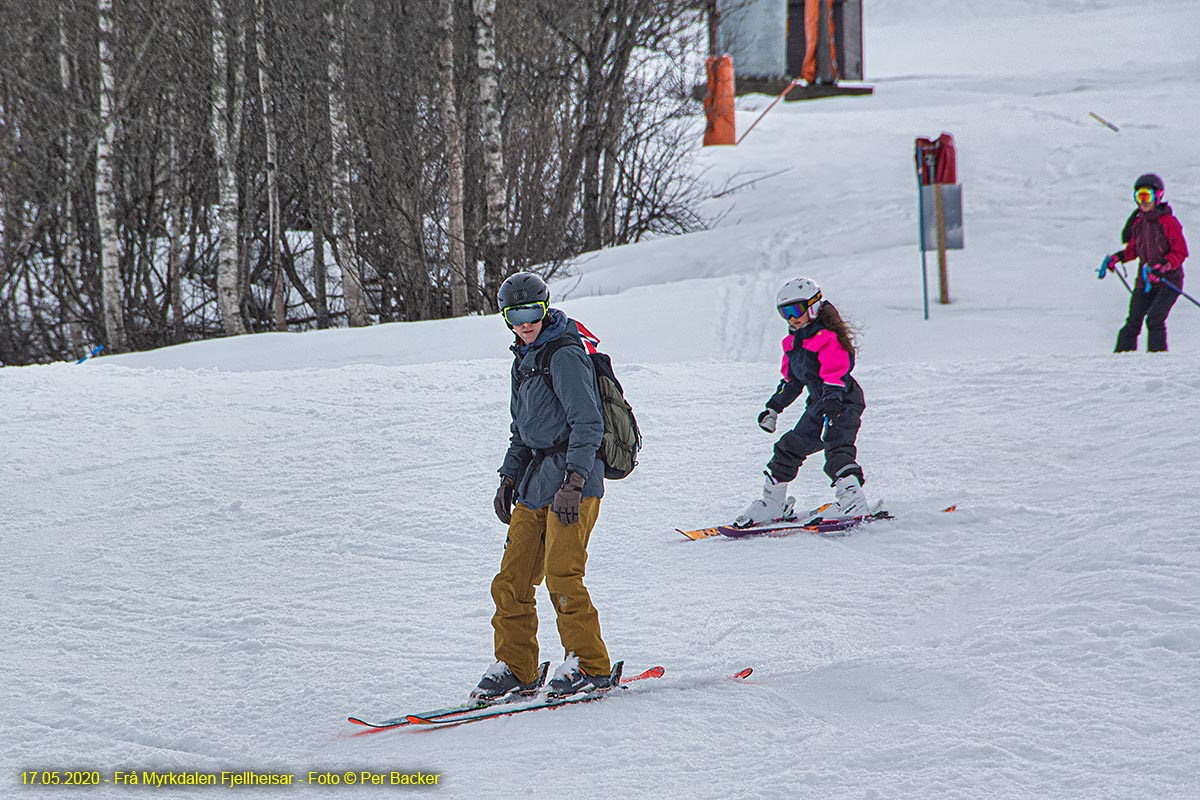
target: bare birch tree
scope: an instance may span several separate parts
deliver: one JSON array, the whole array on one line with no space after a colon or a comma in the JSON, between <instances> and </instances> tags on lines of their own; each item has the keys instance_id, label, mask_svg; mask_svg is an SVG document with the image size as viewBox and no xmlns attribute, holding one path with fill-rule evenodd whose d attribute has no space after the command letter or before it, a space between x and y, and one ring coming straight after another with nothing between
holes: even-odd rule
<instances>
[{"instance_id":1,"label":"bare birch tree","mask_svg":"<svg viewBox=\"0 0 1200 800\"><path fill-rule=\"evenodd\" d=\"M345 43L346 37L345 0L330 0L326 20L330 33L328 65L329 75L329 111L333 151L332 180L333 231L334 255L342 274L343 293L350 326L357 327L370 325L357 249L357 237L351 197L351 181L353 153L349 129L345 67Z\"/></svg>"},{"instance_id":2,"label":"bare birch tree","mask_svg":"<svg viewBox=\"0 0 1200 800\"><path fill-rule=\"evenodd\" d=\"M67 339L72 356L79 357L85 354L85 345L81 321L82 311L79 301L79 293L81 289L80 255L74 223L74 185L76 178L74 115L67 111L63 126L63 179L65 191L61 208L63 250L62 291L63 314L66 319ZM72 94L72 79L69 43L64 5L71 0L61 0L57 10L59 41L58 61L60 82L63 97L69 110Z\"/></svg>"},{"instance_id":3,"label":"bare birch tree","mask_svg":"<svg viewBox=\"0 0 1200 800\"><path fill-rule=\"evenodd\" d=\"M551 277L584 250L703 228L696 172L688 161L698 109L686 96L695 53L703 50L698 0L290 0L102 0L0 0L0 237L0 361L11 364L59 360L96 340L138 349L253 330L423 319L488 307L506 270L529 269ZM341 263L340 277L326 281L327 252ZM288 230L311 230L313 241L287 239ZM289 301L297 297L316 314L298 314Z\"/></svg>"},{"instance_id":4,"label":"bare birch tree","mask_svg":"<svg viewBox=\"0 0 1200 800\"><path fill-rule=\"evenodd\" d=\"M464 194L464 178L462 132L457 108L454 45L454 0L439 0L439 74L441 86L441 110L446 143L448 230L451 312L456 317L467 313L468 283L473 289L476 282L474 269L468 275L465 253Z\"/></svg>"},{"instance_id":5,"label":"bare birch tree","mask_svg":"<svg viewBox=\"0 0 1200 800\"><path fill-rule=\"evenodd\" d=\"M486 293L490 301L504 277L508 232L507 204L504 163L504 146L501 124L501 108L495 38L495 22L496 0L474 0L476 47L482 128L483 157L485 178L484 194L486 199L485 208L483 257L485 265Z\"/></svg>"},{"instance_id":6,"label":"bare birch tree","mask_svg":"<svg viewBox=\"0 0 1200 800\"><path fill-rule=\"evenodd\" d=\"M211 89L211 131L216 161L220 212L217 278L217 305L225 335L239 335L247 332L242 316L241 307L243 292L238 254L240 235L238 178L236 163L241 138L243 67L240 58L234 69L235 75L233 97L229 97L228 87L230 63L226 26L225 0L212 0L212 53L213 71Z\"/></svg>"},{"instance_id":7,"label":"bare birch tree","mask_svg":"<svg viewBox=\"0 0 1200 800\"><path fill-rule=\"evenodd\" d=\"M114 152L116 132L116 91L112 52L112 42L114 22L112 0L96 0L99 27L98 48L99 87L99 119L100 133L96 145L96 159L95 194L99 228L103 314L105 323L106 345L109 352L122 352L128 348L124 317L124 289L121 271L115 190L117 185Z\"/></svg>"},{"instance_id":8,"label":"bare birch tree","mask_svg":"<svg viewBox=\"0 0 1200 800\"><path fill-rule=\"evenodd\" d=\"M172 321L171 328L173 337L176 342L183 342L185 334L182 296L181 249L184 200L182 187L180 158L177 130L178 126L177 115L171 115L172 124L169 135L167 168L168 172L167 228L168 238L167 269L167 291Z\"/></svg>"},{"instance_id":9,"label":"bare birch tree","mask_svg":"<svg viewBox=\"0 0 1200 800\"><path fill-rule=\"evenodd\" d=\"M276 140L274 118L274 102L269 71L270 64L266 44L266 0L257 0L255 19L255 37L266 155L266 179L268 198L268 241L272 279L272 307L275 330L287 331L286 300L288 290L281 261L282 233L280 229L281 219L279 204L277 157L278 149Z\"/></svg>"}]
</instances>

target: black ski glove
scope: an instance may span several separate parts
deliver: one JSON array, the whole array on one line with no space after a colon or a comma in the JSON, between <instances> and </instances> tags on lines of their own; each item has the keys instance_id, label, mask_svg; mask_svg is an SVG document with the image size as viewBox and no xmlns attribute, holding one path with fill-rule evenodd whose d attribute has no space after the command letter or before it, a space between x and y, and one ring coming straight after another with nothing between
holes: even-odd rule
<instances>
[{"instance_id":1,"label":"black ski glove","mask_svg":"<svg viewBox=\"0 0 1200 800\"><path fill-rule=\"evenodd\" d=\"M822 414L829 420L831 424L842 414L844 407L842 400L833 396L823 398L822 407Z\"/></svg>"},{"instance_id":2,"label":"black ski glove","mask_svg":"<svg viewBox=\"0 0 1200 800\"><path fill-rule=\"evenodd\" d=\"M511 512L515 488L515 480L507 475L501 476L501 480L494 499L494 509L499 520L506 525L511 522Z\"/></svg>"},{"instance_id":3,"label":"black ski glove","mask_svg":"<svg viewBox=\"0 0 1200 800\"><path fill-rule=\"evenodd\" d=\"M555 494L551 507L551 511L556 514L560 522L564 525L573 525L579 521L579 511L581 499L581 492L585 479L579 474L572 472L568 472L563 484Z\"/></svg>"}]
</instances>

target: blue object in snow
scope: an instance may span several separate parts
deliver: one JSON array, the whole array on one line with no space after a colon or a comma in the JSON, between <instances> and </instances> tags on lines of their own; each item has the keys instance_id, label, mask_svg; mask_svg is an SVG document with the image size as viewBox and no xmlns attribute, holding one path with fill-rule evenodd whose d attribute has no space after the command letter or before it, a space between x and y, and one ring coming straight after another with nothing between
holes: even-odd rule
<instances>
[{"instance_id":1,"label":"blue object in snow","mask_svg":"<svg viewBox=\"0 0 1200 800\"><path fill-rule=\"evenodd\" d=\"M84 356L80 358L75 362L77 365L83 363L90 358L97 355L104 350L104 345L97 345L91 352Z\"/></svg>"}]
</instances>

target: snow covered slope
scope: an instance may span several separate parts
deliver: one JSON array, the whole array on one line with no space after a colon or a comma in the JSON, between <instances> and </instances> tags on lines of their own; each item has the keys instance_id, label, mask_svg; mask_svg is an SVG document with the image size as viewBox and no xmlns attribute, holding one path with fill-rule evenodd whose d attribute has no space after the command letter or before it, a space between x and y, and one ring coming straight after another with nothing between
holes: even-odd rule
<instances>
[{"instance_id":1,"label":"snow covered slope","mask_svg":"<svg viewBox=\"0 0 1200 800\"><path fill-rule=\"evenodd\" d=\"M505 540L490 503L507 430L507 333L496 317L233 339L66 365L1 370L0 558L1 778L9 796L61 798L76 791L21 787L22 770L281 771L371 770L440 773L434 797L926 798L1191 798L1200 795L1200 310L1181 300L1170 319L1171 354L1110 354L1128 296L1117 281L1094 278L1099 257L1116 248L1135 175L1158 170L1187 233L1200 236L1200 167L1195 160L1198 7L1188 2L1046 4L973 0L948 21L914 0L879 2L868 9L867 68L876 96L777 106L741 146L696 155L715 188L765 178L711 203L725 219L711 232L600 252L554 288L562 306L602 336L637 411L648 444L632 478L611 484L592 543L588 579L611 651L635 670L661 662L665 678L603 703L446 730L353 737L345 716L385 717L460 700L492 661L489 586ZM771 305L778 282L808 273L864 332L857 374L869 400L859 444L870 496L886 498L897 519L843 538L686 541L672 530L728 518L754 496L773 441L753 421L776 381L782 327ZM943 130L956 134L967 209L967 250L950 254L952 303L922 322L911 139ZM829 495L818 459L791 486L803 507ZM396 790L299 785L278 796L383 796ZM560 658L550 605L540 593L543 657ZM770 98L740 99L742 130ZM155 797L217 796L222 790L164 788ZM747 664L756 670L747 686L722 679ZM132 789L105 784L88 797L127 797ZM821 143L830 129L853 133L851 141ZM1089 110L1116 122L1118 135L1090 120Z\"/></svg>"}]
</instances>

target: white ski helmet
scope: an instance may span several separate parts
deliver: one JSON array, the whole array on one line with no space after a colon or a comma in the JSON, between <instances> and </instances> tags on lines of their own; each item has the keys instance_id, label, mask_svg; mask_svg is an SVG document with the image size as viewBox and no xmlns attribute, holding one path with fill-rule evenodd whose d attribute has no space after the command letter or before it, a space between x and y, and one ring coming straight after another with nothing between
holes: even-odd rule
<instances>
[{"instance_id":1,"label":"white ski helmet","mask_svg":"<svg viewBox=\"0 0 1200 800\"><path fill-rule=\"evenodd\" d=\"M806 277L797 277L786 282L777 293L776 304L777 309L785 320L790 316L800 317L811 308L814 319L819 310L823 301L820 288L814 280ZM787 313L786 309L796 311L792 306L798 306L799 313Z\"/></svg>"}]
</instances>

